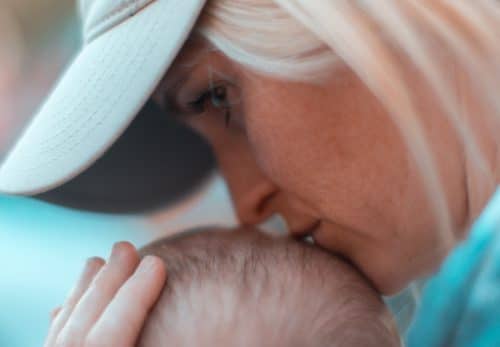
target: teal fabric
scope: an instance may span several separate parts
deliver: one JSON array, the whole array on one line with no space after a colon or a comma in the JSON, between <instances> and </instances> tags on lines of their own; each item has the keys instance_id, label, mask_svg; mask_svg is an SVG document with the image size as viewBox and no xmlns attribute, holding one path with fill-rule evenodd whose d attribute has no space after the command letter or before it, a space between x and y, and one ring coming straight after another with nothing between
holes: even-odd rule
<instances>
[{"instance_id":1,"label":"teal fabric","mask_svg":"<svg viewBox=\"0 0 500 347\"><path fill-rule=\"evenodd\" d=\"M396 295L388 297L382 297L389 308L395 319L399 333L402 337L406 335L417 310L421 295L423 283L416 281L409 285L406 289Z\"/></svg>"},{"instance_id":2,"label":"teal fabric","mask_svg":"<svg viewBox=\"0 0 500 347\"><path fill-rule=\"evenodd\" d=\"M407 347L500 347L500 188L493 197L483 213L474 225L467 240L460 245L451 255L443 265L438 273L428 281L421 298L420 306L415 319L407 335Z\"/></svg>"}]
</instances>

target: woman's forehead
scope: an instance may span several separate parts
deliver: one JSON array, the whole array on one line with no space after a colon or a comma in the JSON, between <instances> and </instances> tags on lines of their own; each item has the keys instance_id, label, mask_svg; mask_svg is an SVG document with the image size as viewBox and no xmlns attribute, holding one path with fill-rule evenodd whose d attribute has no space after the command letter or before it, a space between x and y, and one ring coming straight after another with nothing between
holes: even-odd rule
<instances>
[{"instance_id":1,"label":"woman's forehead","mask_svg":"<svg viewBox=\"0 0 500 347\"><path fill-rule=\"evenodd\" d=\"M186 42L176 57L170 68L169 68L165 77L167 79L175 78L176 75L188 73L198 65L209 63L216 58L218 50L205 39L196 35L192 35Z\"/></svg>"},{"instance_id":2,"label":"woman's forehead","mask_svg":"<svg viewBox=\"0 0 500 347\"><path fill-rule=\"evenodd\" d=\"M162 78L152 95L152 99L158 101L165 93L174 89L176 85L179 85L182 81L187 79L190 71L196 66L195 59L201 52L200 48L187 42L183 47L175 59Z\"/></svg>"}]
</instances>

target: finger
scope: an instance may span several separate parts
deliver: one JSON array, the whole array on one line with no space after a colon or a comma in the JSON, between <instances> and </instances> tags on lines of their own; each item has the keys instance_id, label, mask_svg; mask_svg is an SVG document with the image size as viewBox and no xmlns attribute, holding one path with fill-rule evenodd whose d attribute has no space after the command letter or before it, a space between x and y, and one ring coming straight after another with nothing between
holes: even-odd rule
<instances>
[{"instance_id":1,"label":"finger","mask_svg":"<svg viewBox=\"0 0 500 347\"><path fill-rule=\"evenodd\" d=\"M90 284L96 275L104 265L105 261L100 258L94 257L87 260L85 267L76 285L70 293L64 304L58 312L52 321L46 341L46 346L50 346L54 344L55 340L59 333L66 323L78 302L90 285Z\"/></svg>"},{"instance_id":2,"label":"finger","mask_svg":"<svg viewBox=\"0 0 500 347\"><path fill-rule=\"evenodd\" d=\"M50 320L52 323L57 316L60 311L61 311L62 307L60 306L57 307L50 312Z\"/></svg>"},{"instance_id":3,"label":"finger","mask_svg":"<svg viewBox=\"0 0 500 347\"><path fill-rule=\"evenodd\" d=\"M112 299L118 290L134 272L139 262L139 257L134 246L126 242L122 242L116 244L113 248L109 261L96 276L88 289L81 298L68 321L62 330L58 339L65 345L77 346L81 345L90 330Z\"/></svg>"},{"instance_id":4,"label":"finger","mask_svg":"<svg viewBox=\"0 0 500 347\"><path fill-rule=\"evenodd\" d=\"M87 341L93 346L133 346L141 331L148 313L158 298L163 288L167 275L163 261L159 257L147 256L142 261L134 274L120 289L113 300L98 321L89 334Z\"/></svg>"}]
</instances>

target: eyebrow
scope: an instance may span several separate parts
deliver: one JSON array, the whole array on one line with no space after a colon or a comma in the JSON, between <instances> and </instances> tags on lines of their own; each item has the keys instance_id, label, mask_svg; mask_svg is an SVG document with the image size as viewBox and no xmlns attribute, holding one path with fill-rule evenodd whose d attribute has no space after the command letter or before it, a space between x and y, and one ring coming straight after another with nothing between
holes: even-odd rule
<instances>
[{"instance_id":1,"label":"eyebrow","mask_svg":"<svg viewBox=\"0 0 500 347\"><path fill-rule=\"evenodd\" d=\"M166 111L177 113L180 116L182 116L182 112L177 106L178 106L175 99L175 91L177 90L191 78L199 68L203 61L205 61L211 52L219 51L215 49L206 52L200 56L199 56L194 59L189 59L188 62L180 63L179 67L183 70L179 77L173 80L172 84L168 87L164 85L159 89L160 95L160 106Z\"/></svg>"}]
</instances>

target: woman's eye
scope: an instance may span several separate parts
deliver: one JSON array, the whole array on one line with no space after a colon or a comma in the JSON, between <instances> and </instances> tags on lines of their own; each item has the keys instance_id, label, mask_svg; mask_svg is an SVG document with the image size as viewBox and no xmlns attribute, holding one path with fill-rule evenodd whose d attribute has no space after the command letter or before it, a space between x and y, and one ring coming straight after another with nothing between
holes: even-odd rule
<instances>
[{"instance_id":1,"label":"woman's eye","mask_svg":"<svg viewBox=\"0 0 500 347\"><path fill-rule=\"evenodd\" d=\"M229 103L229 102L227 94L227 90L224 86L219 86L214 89L213 88L212 97L212 101L213 105L220 108L228 107L232 106Z\"/></svg>"},{"instance_id":2,"label":"woman's eye","mask_svg":"<svg viewBox=\"0 0 500 347\"><path fill-rule=\"evenodd\" d=\"M212 88L204 93L194 101L189 103L189 106L192 111L198 114L205 113L207 110L207 106L212 107L216 109L216 111L222 111L225 118L226 126L228 126L231 118L231 107L239 100L230 100L229 92L227 87L223 85L219 85Z\"/></svg>"},{"instance_id":3,"label":"woman's eye","mask_svg":"<svg viewBox=\"0 0 500 347\"><path fill-rule=\"evenodd\" d=\"M189 103L189 106L196 112L200 112L200 113L205 111L207 102L210 101L212 106L219 108L223 108L228 107L227 102L227 94L225 86L217 86L205 92L194 101Z\"/></svg>"}]
</instances>

